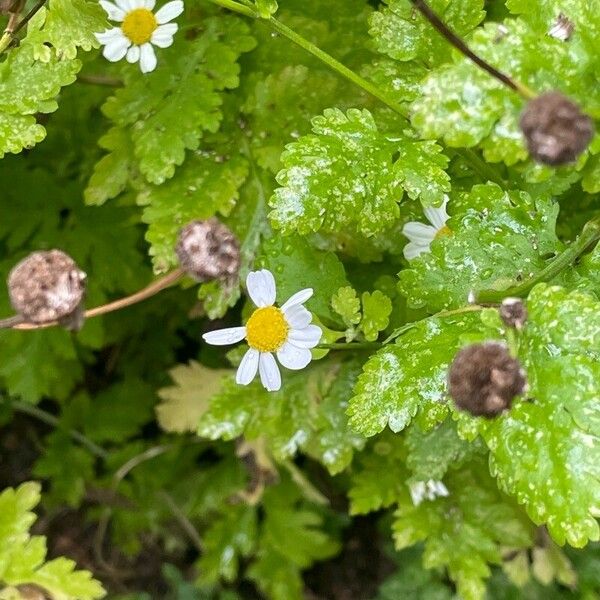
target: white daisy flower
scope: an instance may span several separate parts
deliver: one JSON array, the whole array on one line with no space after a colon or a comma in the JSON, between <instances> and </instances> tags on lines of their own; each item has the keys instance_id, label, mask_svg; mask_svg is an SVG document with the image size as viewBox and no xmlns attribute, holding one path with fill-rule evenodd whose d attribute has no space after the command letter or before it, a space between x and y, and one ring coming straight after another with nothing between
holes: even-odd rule
<instances>
[{"instance_id":1,"label":"white daisy flower","mask_svg":"<svg viewBox=\"0 0 600 600\"><path fill-rule=\"evenodd\" d=\"M270 271L264 269L249 273L246 282L248 294L258 308L253 312L245 326L217 330L203 335L204 342L214 345L230 345L246 339L249 349L244 356L237 371L236 383L247 386L255 377L258 371L263 385L268 391L278 391L281 386L281 375L274 354L283 366L292 370L300 370L308 365L312 357L310 349L316 347L322 337L322 330L317 326L310 323L313 315L302 305L314 294L311 288L304 289L294 294L279 308L274 305L276 297L276 286L274 278Z\"/></svg>"},{"instance_id":2,"label":"white daisy flower","mask_svg":"<svg viewBox=\"0 0 600 600\"><path fill-rule=\"evenodd\" d=\"M153 10L156 0L115 0L115 3L105 0L100 0L100 4L106 12L110 20L122 23L118 26L95 35L98 41L104 45L103 54L106 59L112 62L120 61L124 56L129 63L139 62L141 71L147 74L155 69L157 62L156 56L153 46L164 48L171 46L173 42L173 36L179 28L177 24L168 22L181 14L184 9L183 0L175 0L167 3L154 14Z\"/></svg>"},{"instance_id":3,"label":"white daisy flower","mask_svg":"<svg viewBox=\"0 0 600 600\"><path fill-rule=\"evenodd\" d=\"M430 251L431 242L435 239L442 236L451 234L451 230L445 225L449 217L446 211L446 206L448 202L448 198L446 195L443 202L440 207L430 207L424 208L424 212L427 219L432 225L428 225L418 222L409 222L404 225L402 232L410 241L404 248L404 255L407 260L411 260L423 253Z\"/></svg>"}]
</instances>

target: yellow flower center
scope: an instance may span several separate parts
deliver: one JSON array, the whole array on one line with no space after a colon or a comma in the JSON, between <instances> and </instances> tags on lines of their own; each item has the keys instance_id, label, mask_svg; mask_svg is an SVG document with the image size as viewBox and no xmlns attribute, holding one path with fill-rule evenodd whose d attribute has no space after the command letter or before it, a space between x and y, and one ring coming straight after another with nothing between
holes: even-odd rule
<instances>
[{"instance_id":1,"label":"yellow flower center","mask_svg":"<svg viewBox=\"0 0 600 600\"><path fill-rule=\"evenodd\" d=\"M435 239L441 238L442 237L451 236L453 233L451 229L447 226L445 225L442 227L436 232Z\"/></svg>"},{"instance_id":2,"label":"yellow flower center","mask_svg":"<svg viewBox=\"0 0 600 600\"><path fill-rule=\"evenodd\" d=\"M273 306L258 308L251 316L246 325L246 339L250 347L263 352L273 352L279 350L286 340L289 332L289 326L285 319L281 310Z\"/></svg>"},{"instance_id":3,"label":"yellow flower center","mask_svg":"<svg viewBox=\"0 0 600 600\"><path fill-rule=\"evenodd\" d=\"M122 25L122 30L125 36L135 45L141 45L150 41L153 33L158 26L157 21L153 13L149 10L145 8L138 8L133 10L126 15Z\"/></svg>"}]
</instances>

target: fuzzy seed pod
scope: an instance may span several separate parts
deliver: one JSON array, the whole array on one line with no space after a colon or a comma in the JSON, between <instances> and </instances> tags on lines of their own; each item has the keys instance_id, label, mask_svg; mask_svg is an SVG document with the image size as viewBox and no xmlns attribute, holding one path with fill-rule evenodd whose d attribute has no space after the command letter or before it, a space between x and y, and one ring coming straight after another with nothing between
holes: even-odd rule
<instances>
[{"instance_id":1,"label":"fuzzy seed pod","mask_svg":"<svg viewBox=\"0 0 600 600\"><path fill-rule=\"evenodd\" d=\"M527 310L522 300L518 298L505 298L502 302L499 308L499 313L502 320L507 326L520 330L524 327L526 321L528 316Z\"/></svg>"},{"instance_id":2,"label":"fuzzy seed pod","mask_svg":"<svg viewBox=\"0 0 600 600\"><path fill-rule=\"evenodd\" d=\"M40 324L58 320L61 324L74 329L81 325L82 303L85 293L85 283L86 275L68 255L59 250L34 252L17 264L11 271L8 278L8 287L11 305L28 322Z\"/></svg>"},{"instance_id":3,"label":"fuzzy seed pod","mask_svg":"<svg viewBox=\"0 0 600 600\"><path fill-rule=\"evenodd\" d=\"M594 134L594 125L592 119L581 111L579 106L559 92L552 91L543 94L530 101L521 115L520 126L525 137L529 152L534 159L541 163L553 166L562 165L575 161L580 154L585 150Z\"/></svg>"},{"instance_id":4,"label":"fuzzy seed pod","mask_svg":"<svg viewBox=\"0 0 600 600\"><path fill-rule=\"evenodd\" d=\"M181 266L187 274L200 281L204 281L216 279L230 280L237 274L240 264L240 250L238 241L232 232L223 224L214 218L203 221L199 220L193 221L181 229L175 250Z\"/></svg>"},{"instance_id":5,"label":"fuzzy seed pod","mask_svg":"<svg viewBox=\"0 0 600 600\"><path fill-rule=\"evenodd\" d=\"M510 408L514 397L523 393L527 387L525 374L518 361L509 355L506 345L496 342L486 342L486 343L467 346L458 352L450 368L448 380L450 394L458 408L475 416L493 417Z\"/></svg>"}]
</instances>

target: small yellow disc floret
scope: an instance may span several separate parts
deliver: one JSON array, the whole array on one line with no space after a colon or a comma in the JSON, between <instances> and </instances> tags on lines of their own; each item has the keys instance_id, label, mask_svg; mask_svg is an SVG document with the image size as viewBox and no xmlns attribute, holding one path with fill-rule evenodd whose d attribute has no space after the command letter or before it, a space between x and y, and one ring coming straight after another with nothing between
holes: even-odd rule
<instances>
[{"instance_id":1,"label":"small yellow disc floret","mask_svg":"<svg viewBox=\"0 0 600 600\"><path fill-rule=\"evenodd\" d=\"M122 27L123 34L135 45L141 45L150 41L153 33L158 26L156 18L152 12L145 8L139 8L133 10L126 15L123 22Z\"/></svg>"},{"instance_id":2,"label":"small yellow disc floret","mask_svg":"<svg viewBox=\"0 0 600 600\"><path fill-rule=\"evenodd\" d=\"M250 347L261 352L273 352L279 350L283 345L287 339L289 327L281 310L273 306L258 308L251 316L246 325L246 339Z\"/></svg>"},{"instance_id":3,"label":"small yellow disc floret","mask_svg":"<svg viewBox=\"0 0 600 600\"><path fill-rule=\"evenodd\" d=\"M444 225L436 232L435 239L438 239L442 237L451 236L453 233L451 229L448 226Z\"/></svg>"}]
</instances>

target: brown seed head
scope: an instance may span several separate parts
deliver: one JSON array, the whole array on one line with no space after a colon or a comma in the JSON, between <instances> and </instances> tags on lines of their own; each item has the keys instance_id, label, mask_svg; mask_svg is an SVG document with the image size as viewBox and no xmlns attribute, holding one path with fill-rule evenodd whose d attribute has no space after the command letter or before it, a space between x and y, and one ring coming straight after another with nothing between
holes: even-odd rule
<instances>
[{"instance_id":1,"label":"brown seed head","mask_svg":"<svg viewBox=\"0 0 600 600\"><path fill-rule=\"evenodd\" d=\"M499 313L502 320L507 326L521 330L524 326L528 316L527 310L522 300L518 298L505 298L502 302L499 308Z\"/></svg>"},{"instance_id":2,"label":"brown seed head","mask_svg":"<svg viewBox=\"0 0 600 600\"><path fill-rule=\"evenodd\" d=\"M85 293L85 283L86 275L68 255L59 250L34 252L17 264L11 271L8 278L8 288L11 303L14 309L28 321L39 324L57 320L62 321L79 312Z\"/></svg>"},{"instance_id":3,"label":"brown seed head","mask_svg":"<svg viewBox=\"0 0 600 600\"><path fill-rule=\"evenodd\" d=\"M581 111L577 104L558 92L553 91L542 94L528 103L521 116L520 127L525 137L529 152L535 160L544 164L555 166L573 162L587 147L594 133L594 125L592 119Z\"/></svg>"},{"instance_id":4,"label":"brown seed head","mask_svg":"<svg viewBox=\"0 0 600 600\"><path fill-rule=\"evenodd\" d=\"M181 267L190 275L200 281L219 279L230 280L237 274L240 264L240 250L238 241L232 232L214 217L204 221L198 220L190 223L181 229L176 247L176 251Z\"/></svg>"},{"instance_id":5,"label":"brown seed head","mask_svg":"<svg viewBox=\"0 0 600 600\"><path fill-rule=\"evenodd\" d=\"M450 394L458 408L475 416L483 416L491 418L510 408L513 398L526 390L526 381L525 374L518 361L510 356L505 345L497 342L486 342L486 343L467 346L459 351L450 367L448 381Z\"/></svg>"}]
</instances>

